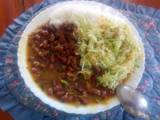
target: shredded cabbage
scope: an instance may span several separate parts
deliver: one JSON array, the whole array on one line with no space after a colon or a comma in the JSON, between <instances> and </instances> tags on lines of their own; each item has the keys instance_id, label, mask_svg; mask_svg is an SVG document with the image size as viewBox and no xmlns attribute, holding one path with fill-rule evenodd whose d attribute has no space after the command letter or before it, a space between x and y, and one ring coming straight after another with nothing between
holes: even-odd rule
<instances>
[{"instance_id":1,"label":"shredded cabbage","mask_svg":"<svg viewBox=\"0 0 160 120\"><path fill-rule=\"evenodd\" d=\"M78 42L78 51L81 56L80 65L81 63L81 73L87 76L91 74L92 65L96 65L102 67L104 71L103 75L98 77L97 81L103 86L111 89L115 89L120 82L126 78L127 78L128 74L132 72L134 70L135 64L136 59L138 58L139 46L132 37L131 32L129 28L126 24L116 24L106 18L102 17L98 17L96 22L93 22L90 20L85 16L76 16L75 18L78 26L78 29L77 34L79 39Z\"/></svg>"}]
</instances>

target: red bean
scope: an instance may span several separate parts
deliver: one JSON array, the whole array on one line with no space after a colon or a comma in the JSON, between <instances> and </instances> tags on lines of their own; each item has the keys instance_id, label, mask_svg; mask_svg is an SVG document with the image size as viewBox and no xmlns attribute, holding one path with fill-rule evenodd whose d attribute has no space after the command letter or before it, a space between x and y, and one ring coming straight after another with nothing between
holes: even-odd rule
<instances>
[{"instance_id":1,"label":"red bean","mask_svg":"<svg viewBox=\"0 0 160 120\"><path fill-rule=\"evenodd\" d=\"M52 88L48 88L48 92L47 90L49 96L53 96L53 89Z\"/></svg>"},{"instance_id":2,"label":"red bean","mask_svg":"<svg viewBox=\"0 0 160 120\"><path fill-rule=\"evenodd\" d=\"M41 29L40 34L47 37L49 34L50 33L46 30L42 30Z\"/></svg>"},{"instance_id":3,"label":"red bean","mask_svg":"<svg viewBox=\"0 0 160 120\"><path fill-rule=\"evenodd\" d=\"M47 41L46 40L42 42L39 46L41 48L48 46L47 45Z\"/></svg>"},{"instance_id":4,"label":"red bean","mask_svg":"<svg viewBox=\"0 0 160 120\"><path fill-rule=\"evenodd\" d=\"M34 67L31 69L33 73L38 73L39 71L39 69Z\"/></svg>"},{"instance_id":5,"label":"red bean","mask_svg":"<svg viewBox=\"0 0 160 120\"><path fill-rule=\"evenodd\" d=\"M101 97L105 98L107 94L108 93L104 90L102 91L101 92Z\"/></svg>"},{"instance_id":6,"label":"red bean","mask_svg":"<svg viewBox=\"0 0 160 120\"><path fill-rule=\"evenodd\" d=\"M89 92L95 95L101 96L99 95L101 95L101 91L95 88L92 88Z\"/></svg>"},{"instance_id":7,"label":"red bean","mask_svg":"<svg viewBox=\"0 0 160 120\"><path fill-rule=\"evenodd\" d=\"M35 58L34 56L30 56L30 58L28 60L32 62L33 60L34 62Z\"/></svg>"},{"instance_id":8,"label":"red bean","mask_svg":"<svg viewBox=\"0 0 160 120\"><path fill-rule=\"evenodd\" d=\"M39 65L40 67L40 62L39 61L35 61L34 60L33 65L38 67Z\"/></svg>"},{"instance_id":9,"label":"red bean","mask_svg":"<svg viewBox=\"0 0 160 120\"><path fill-rule=\"evenodd\" d=\"M55 33L57 31L56 27L52 24L51 24L48 26L52 33Z\"/></svg>"},{"instance_id":10,"label":"red bean","mask_svg":"<svg viewBox=\"0 0 160 120\"><path fill-rule=\"evenodd\" d=\"M53 42L55 39L55 35L53 34L51 34L49 41Z\"/></svg>"},{"instance_id":11,"label":"red bean","mask_svg":"<svg viewBox=\"0 0 160 120\"><path fill-rule=\"evenodd\" d=\"M74 97L70 95L71 96L67 96L67 99L70 101L72 101Z\"/></svg>"},{"instance_id":12,"label":"red bean","mask_svg":"<svg viewBox=\"0 0 160 120\"><path fill-rule=\"evenodd\" d=\"M54 89L54 91L62 90L62 86L57 84L56 84L53 89Z\"/></svg>"},{"instance_id":13,"label":"red bean","mask_svg":"<svg viewBox=\"0 0 160 120\"><path fill-rule=\"evenodd\" d=\"M94 74L97 74L94 76L97 76L98 74L98 76L103 74L102 68L98 66L93 65L92 68Z\"/></svg>"},{"instance_id":14,"label":"red bean","mask_svg":"<svg viewBox=\"0 0 160 120\"><path fill-rule=\"evenodd\" d=\"M73 23L69 24L63 24L65 31L69 32L73 32L74 31L76 27L75 24L71 24Z\"/></svg>"},{"instance_id":15,"label":"red bean","mask_svg":"<svg viewBox=\"0 0 160 120\"><path fill-rule=\"evenodd\" d=\"M67 58L63 57L60 57L60 61L65 64L67 62Z\"/></svg>"},{"instance_id":16,"label":"red bean","mask_svg":"<svg viewBox=\"0 0 160 120\"><path fill-rule=\"evenodd\" d=\"M54 55L51 55L50 59L51 63L54 63L55 62L55 58Z\"/></svg>"},{"instance_id":17,"label":"red bean","mask_svg":"<svg viewBox=\"0 0 160 120\"><path fill-rule=\"evenodd\" d=\"M75 88L80 92L83 93L84 92L84 88L83 88L79 86L80 87Z\"/></svg>"},{"instance_id":18,"label":"red bean","mask_svg":"<svg viewBox=\"0 0 160 120\"><path fill-rule=\"evenodd\" d=\"M65 91L57 91L54 93L58 96L62 96L65 95Z\"/></svg>"},{"instance_id":19,"label":"red bean","mask_svg":"<svg viewBox=\"0 0 160 120\"><path fill-rule=\"evenodd\" d=\"M68 95L66 94L60 98L64 101L68 101Z\"/></svg>"},{"instance_id":20,"label":"red bean","mask_svg":"<svg viewBox=\"0 0 160 120\"><path fill-rule=\"evenodd\" d=\"M74 77L76 75L70 71L68 71L66 75L69 77Z\"/></svg>"},{"instance_id":21,"label":"red bean","mask_svg":"<svg viewBox=\"0 0 160 120\"><path fill-rule=\"evenodd\" d=\"M54 69L54 64L49 64L49 68L52 69Z\"/></svg>"},{"instance_id":22,"label":"red bean","mask_svg":"<svg viewBox=\"0 0 160 120\"><path fill-rule=\"evenodd\" d=\"M86 91L84 91L82 92L83 96L87 97L87 95L88 95Z\"/></svg>"},{"instance_id":23,"label":"red bean","mask_svg":"<svg viewBox=\"0 0 160 120\"><path fill-rule=\"evenodd\" d=\"M60 35L60 33L61 32L57 31L53 34L55 35L55 39L59 39Z\"/></svg>"},{"instance_id":24,"label":"red bean","mask_svg":"<svg viewBox=\"0 0 160 120\"><path fill-rule=\"evenodd\" d=\"M36 40L40 40L41 38L42 37L38 34L36 33L32 35L31 34L30 39Z\"/></svg>"},{"instance_id":25,"label":"red bean","mask_svg":"<svg viewBox=\"0 0 160 120\"><path fill-rule=\"evenodd\" d=\"M81 104L88 104L89 103L89 99L86 97L79 97L79 100Z\"/></svg>"},{"instance_id":26,"label":"red bean","mask_svg":"<svg viewBox=\"0 0 160 120\"><path fill-rule=\"evenodd\" d=\"M63 46L60 44L57 45L57 47L56 45L54 49L58 51L63 51Z\"/></svg>"},{"instance_id":27,"label":"red bean","mask_svg":"<svg viewBox=\"0 0 160 120\"><path fill-rule=\"evenodd\" d=\"M34 49L36 53L40 52L39 48L34 46Z\"/></svg>"}]
</instances>

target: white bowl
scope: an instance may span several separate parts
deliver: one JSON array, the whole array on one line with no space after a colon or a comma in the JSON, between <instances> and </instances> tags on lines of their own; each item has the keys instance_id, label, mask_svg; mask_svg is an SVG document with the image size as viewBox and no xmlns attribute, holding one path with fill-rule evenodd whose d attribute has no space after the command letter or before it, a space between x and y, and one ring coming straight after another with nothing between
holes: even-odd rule
<instances>
[{"instance_id":1,"label":"white bowl","mask_svg":"<svg viewBox=\"0 0 160 120\"><path fill-rule=\"evenodd\" d=\"M137 31L130 21L123 15L121 13L114 9L106 5L97 2L89 1L68 1L66 2L60 2L49 7L45 9L40 12L32 19L23 32L23 33L19 42L18 49L18 64L21 75L23 78L25 83L34 95L40 99L41 101L58 110L63 111L67 113L84 114L94 114L103 111L108 110L115 106L119 105L119 100L115 97L110 99L106 104L100 103L94 105L78 106L79 107L75 106L69 104L63 103L47 96L37 85L34 81L27 67L27 56L26 58L27 45L28 35L34 31L38 26L40 26L48 21L54 11L60 8L66 8L70 9L70 8L74 9L79 8L84 12L89 10L96 14L96 13L100 13L112 20L119 22L123 22L127 23L132 30L133 34L133 39L134 39L140 44L142 53L142 57L140 59L140 67L136 69L135 70L131 75L130 79L125 83L135 88L137 87L141 79L144 69L145 60L144 55L144 51L143 44L139 35Z\"/></svg>"}]
</instances>

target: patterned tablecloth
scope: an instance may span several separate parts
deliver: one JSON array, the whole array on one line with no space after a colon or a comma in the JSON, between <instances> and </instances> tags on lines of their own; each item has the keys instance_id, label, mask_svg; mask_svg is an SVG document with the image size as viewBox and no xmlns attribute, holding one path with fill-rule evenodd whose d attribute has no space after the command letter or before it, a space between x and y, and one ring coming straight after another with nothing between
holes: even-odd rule
<instances>
[{"instance_id":1,"label":"patterned tablecloth","mask_svg":"<svg viewBox=\"0 0 160 120\"><path fill-rule=\"evenodd\" d=\"M19 72L17 65L17 46L22 32L25 27L34 15L41 10L47 7L49 5L54 4L59 0L46 0L38 5L36 5L29 9L16 19L14 20L13 24L9 26L0 41L0 107L4 110L12 114L15 120L141 120L133 117L126 113L121 106L117 106L107 111L92 115L83 115L67 114L61 111L58 111L41 102L38 98L35 97L25 85L23 80ZM148 99L151 115L151 120L160 120L160 10L157 10L143 6L137 6L134 4L127 4L122 2L118 0L98 0L101 2L109 5L117 9L126 16L127 16L130 21L136 26L142 38L144 44L146 57L146 61L145 70L142 80L137 89L141 92L146 95L147 101Z\"/></svg>"}]
</instances>

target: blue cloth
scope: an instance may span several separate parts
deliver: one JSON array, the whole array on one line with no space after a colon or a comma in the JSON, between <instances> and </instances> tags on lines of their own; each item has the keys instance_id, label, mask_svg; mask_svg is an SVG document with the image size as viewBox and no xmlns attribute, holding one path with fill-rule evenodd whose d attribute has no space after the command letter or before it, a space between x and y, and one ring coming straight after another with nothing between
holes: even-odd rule
<instances>
[{"instance_id":1,"label":"blue cloth","mask_svg":"<svg viewBox=\"0 0 160 120\"><path fill-rule=\"evenodd\" d=\"M59 0L46 0L38 5L36 5L29 9L16 19L14 21L12 25L7 28L5 33L2 37L0 41L0 108L8 112L13 116L15 120L142 120L134 118L124 111L121 106L117 106L107 111L92 115L83 115L67 114L61 111L54 109L43 103L31 93L29 89L25 85L23 80L19 72L17 64L17 45L23 30L25 27L36 13L50 5L55 3ZM115 8L119 9L120 12L127 16L130 21L136 26L142 38L145 48L146 60L145 71L142 79L137 89L144 94L145 94L149 102L151 115L151 120L160 120L160 9L158 10L151 8L143 6L137 6L134 4L127 4L117 0L98 0L101 2L109 5Z\"/></svg>"}]
</instances>

